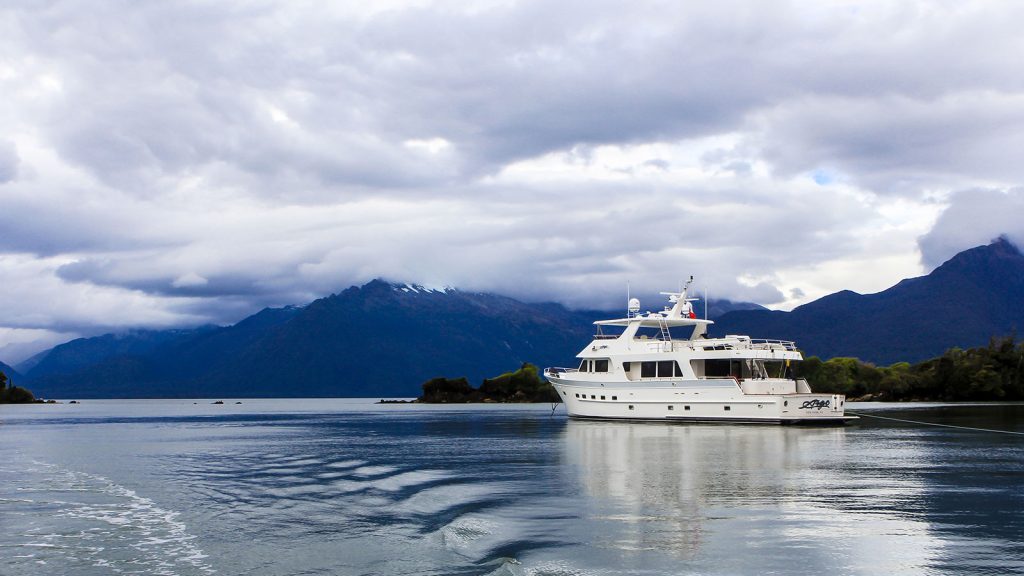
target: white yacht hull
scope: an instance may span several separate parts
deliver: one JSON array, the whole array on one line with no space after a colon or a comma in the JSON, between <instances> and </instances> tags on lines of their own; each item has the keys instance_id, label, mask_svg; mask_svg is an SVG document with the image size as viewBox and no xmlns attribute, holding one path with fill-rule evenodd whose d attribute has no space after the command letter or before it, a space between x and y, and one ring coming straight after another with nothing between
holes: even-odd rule
<instances>
[{"instance_id":1,"label":"white yacht hull","mask_svg":"<svg viewBox=\"0 0 1024 576\"><path fill-rule=\"evenodd\" d=\"M730 379L711 385L706 381L688 381L623 385L619 382L574 382L561 379L549 379L561 397L569 416L574 418L599 419L677 421L705 421L783 423L840 423L851 418L844 415L845 396L841 395L805 393L781 394L746 394Z\"/></svg>"}]
</instances>

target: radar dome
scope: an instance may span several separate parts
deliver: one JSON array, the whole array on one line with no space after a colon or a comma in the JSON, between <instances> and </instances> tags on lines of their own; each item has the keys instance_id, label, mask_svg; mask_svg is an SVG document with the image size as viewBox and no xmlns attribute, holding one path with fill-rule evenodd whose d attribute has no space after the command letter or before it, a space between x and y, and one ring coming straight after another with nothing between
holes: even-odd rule
<instances>
[{"instance_id":1,"label":"radar dome","mask_svg":"<svg viewBox=\"0 0 1024 576\"><path fill-rule=\"evenodd\" d=\"M631 298L628 302L628 311L631 313L635 313L639 312L640 308L640 301L636 298Z\"/></svg>"}]
</instances>

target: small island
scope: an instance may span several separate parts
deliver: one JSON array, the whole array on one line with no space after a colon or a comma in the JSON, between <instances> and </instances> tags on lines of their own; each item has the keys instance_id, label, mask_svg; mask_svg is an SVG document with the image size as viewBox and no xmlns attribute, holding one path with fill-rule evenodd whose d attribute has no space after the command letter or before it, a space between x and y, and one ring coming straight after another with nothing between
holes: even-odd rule
<instances>
[{"instance_id":1,"label":"small island","mask_svg":"<svg viewBox=\"0 0 1024 576\"><path fill-rule=\"evenodd\" d=\"M537 366L524 362L518 370L484 380L479 388L473 388L465 377L453 379L442 377L432 379L422 384L423 394L415 401L421 403L557 403L561 401L557 393L550 384L539 376Z\"/></svg>"},{"instance_id":2,"label":"small island","mask_svg":"<svg viewBox=\"0 0 1024 576\"><path fill-rule=\"evenodd\" d=\"M29 390L12 384L6 374L0 370L0 404L16 404L39 403L43 400L37 400Z\"/></svg>"}]
</instances>

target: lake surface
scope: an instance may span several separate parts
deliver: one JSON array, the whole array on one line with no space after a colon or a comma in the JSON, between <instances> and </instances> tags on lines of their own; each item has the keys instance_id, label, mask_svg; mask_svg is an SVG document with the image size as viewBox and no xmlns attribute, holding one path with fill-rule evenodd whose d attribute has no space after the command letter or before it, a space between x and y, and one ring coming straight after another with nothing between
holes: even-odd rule
<instances>
[{"instance_id":1,"label":"lake surface","mask_svg":"<svg viewBox=\"0 0 1024 576\"><path fill-rule=\"evenodd\" d=\"M1024 574L1024 436L934 427L864 417L858 424L835 428L571 421L547 405L463 407L371 404L369 400L246 400L211 406L210 400L90 401L77 405L0 406L0 573L4 575L190 574L496 574ZM1024 406L862 405L850 409L879 416L1024 432Z\"/></svg>"}]
</instances>

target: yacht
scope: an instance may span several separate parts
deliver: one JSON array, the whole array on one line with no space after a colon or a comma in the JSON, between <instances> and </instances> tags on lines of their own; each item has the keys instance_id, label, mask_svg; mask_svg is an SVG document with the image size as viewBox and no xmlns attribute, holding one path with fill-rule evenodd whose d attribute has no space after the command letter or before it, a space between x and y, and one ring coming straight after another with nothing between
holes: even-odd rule
<instances>
[{"instance_id":1,"label":"yacht","mask_svg":"<svg viewBox=\"0 0 1024 576\"><path fill-rule=\"evenodd\" d=\"M691 303L699 299L687 297L693 277L680 292L662 292L670 301L663 311L640 313L640 303L636 298L629 299L626 318L596 321L596 334L591 343L578 354L578 368L546 368L544 375L561 397L571 418L678 421L721 421L777 423L840 423L853 418L844 415L845 395L814 394L805 379L795 376L795 364L804 358L791 341L756 339L741 335L728 335L717 338L708 337L707 330L712 321L697 318Z\"/></svg>"}]
</instances>

